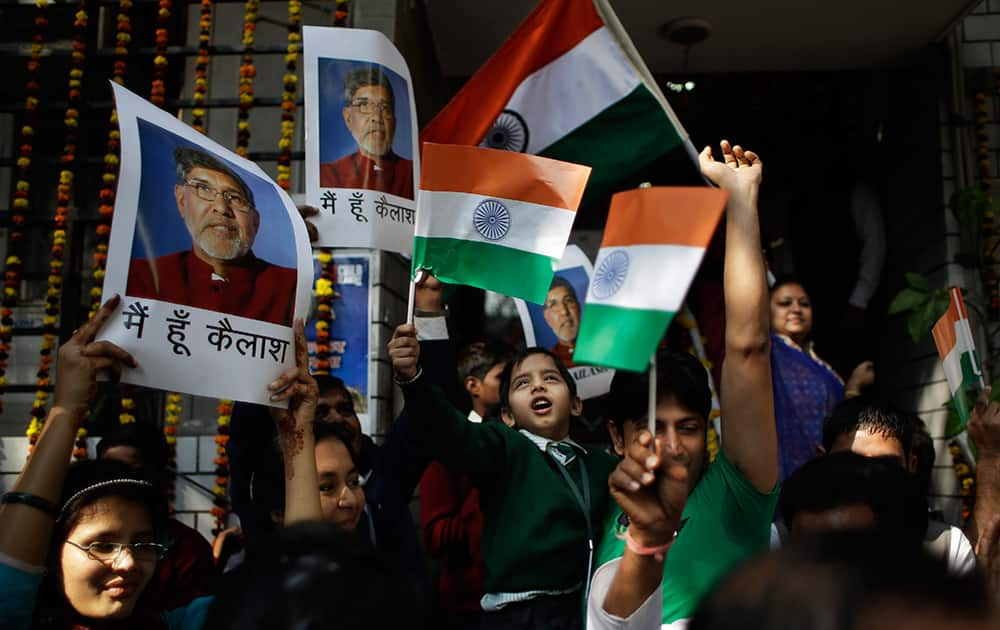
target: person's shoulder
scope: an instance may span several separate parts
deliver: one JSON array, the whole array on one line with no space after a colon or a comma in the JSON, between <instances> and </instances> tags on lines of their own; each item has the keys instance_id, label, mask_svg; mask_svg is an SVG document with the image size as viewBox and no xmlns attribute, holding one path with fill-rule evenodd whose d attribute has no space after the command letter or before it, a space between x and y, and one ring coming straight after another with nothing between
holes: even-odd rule
<instances>
[{"instance_id":1,"label":"person's shoulder","mask_svg":"<svg viewBox=\"0 0 1000 630\"><path fill-rule=\"evenodd\" d=\"M328 162L324 162L320 164L321 171L330 169L337 170L349 164L352 164L359 154L359 150L355 152L345 155L335 160Z\"/></svg>"},{"instance_id":2,"label":"person's shoulder","mask_svg":"<svg viewBox=\"0 0 1000 630\"><path fill-rule=\"evenodd\" d=\"M214 598L210 596L195 599L185 607L165 612L161 614L160 618L165 627L169 630L199 630L203 628Z\"/></svg>"},{"instance_id":3,"label":"person's shoulder","mask_svg":"<svg viewBox=\"0 0 1000 630\"><path fill-rule=\"evenodd\" d=\"M586 451L586 459L592 469L605 470L609 473L617 466L619 459L602 448L594 447L588 447Z\"/></svg>"}]
</instances>

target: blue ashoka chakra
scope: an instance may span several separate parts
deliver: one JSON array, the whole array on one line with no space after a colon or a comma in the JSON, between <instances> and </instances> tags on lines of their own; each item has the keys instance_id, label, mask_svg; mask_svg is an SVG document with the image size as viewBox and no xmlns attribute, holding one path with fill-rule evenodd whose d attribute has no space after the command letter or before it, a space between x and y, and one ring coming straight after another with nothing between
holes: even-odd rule
<instances>
[{"instance_id":1,"label":"blue ashoka chakra","mask_svg":"<svg viewBox=\"0 0 1000 630\"><path fill-rule=\"evenodd\" d=\"M515 111L507 109L503 111L483 139L479 146L488 148L499 149L517 152L524 152L528 145L529 135L527 126L522 116Z\"/></svg>"},{"instance_id":2,"label":"blue ashoka chakra","mask_svg":"<svg viewBox=\"0 0 1000 630\"><path fill-rule=\"evenodd\" d=\"M592 283L593 295L599 299L605 299L614 295L623 285L627 276L629 265L629 255L623 250L615 250L608 254L601 262L596 269Z\"/></svg>"},{"instance_id":3,"label":"blue ashoka chakra","mask_svg":"<svg viewBox=\"0 0 1000 630\"><path fill-rule=\"evenodd\" d=\"M503 239L509 231L510 225L510 215L508 209L499 201L492 199L487 199L477 205L474 212L473 222L476 229L486 240L497 241Z\"/></svg>"}]
</instances>

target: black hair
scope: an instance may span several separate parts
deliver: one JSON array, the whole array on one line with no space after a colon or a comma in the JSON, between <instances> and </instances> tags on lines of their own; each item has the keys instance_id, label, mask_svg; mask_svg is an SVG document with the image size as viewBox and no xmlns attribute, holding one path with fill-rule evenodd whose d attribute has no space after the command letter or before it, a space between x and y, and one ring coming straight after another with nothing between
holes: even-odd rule
<instances>
[{"instance_id":1,"label":"black hair","mask_svg":"<svg viewBox=\"0 0 1000 630\"><path fill-rule=\"evenodd\" d=\"M885 626L887 613L902 625L932 615L952 620L956 627L965 627L962 622L973 622L976 627L985 627L992 614L992 599L985 580L976 570L961 576L951 573L944 562L880 532L839 532L795 540L781 549L759 554L724 577L702 601L691 620L688 630L740 630L744 628L763 630L860 630Z\"/></svg>"},{"instance_id":2,"label":"black hair","mask_svg":"<svg viewBox=\"0 0 1000 630\"><path fill-rule=\"evenodd\" d=\"M481 341L468 344L459 351L457 358L457 375L459 383L463 385L466 378L471 377L483 379L490 370L496 365L509 362L514 353L512 348L504 344L493 342L485 342Z\"/></svg>"},{"instance_id":3,"label":"black hair","mask_svg":"<svg viewBox=\"0 0 1000 630\"><path fill-rule=\"evenodd\" d=\"M67 472L60 501L62 509L56 521L49 544L48 561L50 566L39 592L39 598L35 608L34 627L68 628L76 614L67 599L61 581L62 572L59 567L62 547L70 534L86 515L89 507L104 498L115 497L140 506L150 514L156 539L161 543L166 542L168 535L168 515L166 497L142 473L119 461L98 459L72 463ZM131 618L146 618L148 611L137 609Z\"/></svg>"},{"instance_id":4,"label":"black hair","mask_svg":"<svg viewBox=\"0 0 1000 630\"><path fill-rule=\"evenodd\" d=\"M836 405L831 414L825 421L823 427L823 447L828 452L832 451L833 444L840 436L862 430L887 438L894 438L900 441L905 457L909 456L913 432L913 424L907 415L890 405L879 402L867 396L857 396L843 401Z\"/></svg>"},{"instance_id":5,"label":"black hair","mask_svg":"<svg viewBox=\"0 0 1000 630\"><path fill-rule=\"evenodd\" d=\"M859 505L869 506L875 517L876 529L898 537L901 541L911 543L915 550L922 541L927 528L927 499L915 480L900 464L896 458L888 456L871 458L847 451L819 457L806 463L793 472L784 483L779 498L779 509L789 527L793 526L796 514L803 512L822 512L838 508Z\"/></svg>"},{"instance_id":6,"label":"black hair","mask_svg":"<svg viewBox=\"0 0 1000 630\"><path fill-rule=\"evenodd\" d=\"M914 474L919 487L925 492L929 492L936 453L932 438L928 432L925 423L919 416L912 414L907 414L913 428L909 452L916 456L916 470Z\"/></svg>"},{"instance_id":7,"label":"black hair","mask_svg":"<svg viewBox=\"0 0 1000 630\"><path fill-rule=\"evenodd\" d=\"M561 276L555 275L548 290L550 292L556 288L566 288L575 300L579 301L575 288L567 279Z\"/></svg>"},{"instance_id":8,"label":"black hair","mask_svg":"<svg viewBox=\"0 0 1000 630\"><path fill-rule=\"evenodd\" d=\"M803 288L807 295L810 295L809 291L804 282L799 278L793 275L788 274L784 274L777 277L768 290L772 293L785 285L796 284Z\"/></svg>"},{"instance_id":9,"label":"black hair","mask_svg":"<svg viewBox=\"0 0 1000 630\"><path fill-rule=\"evenodd\" d=\"M318 421L312 422L312 428L316 445L325 440L330 439L335 439L344 445L352 461L356 468L360 466L359 454L355 452L352 442L355 436L351 430L342 423L338 422Z\"/></svg>"},{"instance_id":10,"label":"black hair","mask_svg":"<svg viewBox=\"0 0 1000 630\"><path fill-rule=\"evenodd\" d=\"M550 350L539 347L531 347L516 353L512 359L507 363L501 375L500 392L500 407L509 410L509 396L513 371L525 360L530 356L540 354L547 356L551 358L561 376L566 383L569 390L571 400L577 397L577 387L574 379L560 358Z\"/></svg>"},{"instance_id":11,"label":"black hair","mask_svg":"<svg viewBox=\"0 0 1000 630\"><path fill-rule=\"evenodd\" d=\"M350 392L343 380L338 377L326 374L313 375L318 387L319 395L324 396L333 391L341 391L350 398Z\"/></svg>"},{"instance_id":12,"label":"black hair","mask_svg":"<svg viewBox=\"0 0 1000 630\"><path fill-rule=\"evenodd\" d=\"M340 532L330 524L318 522L296 524L279 530L222 581L207 616L204 627L216 630L261 630L275 628L294 628L298 630L318 630L335 627L339 630L377 630L397 628L401 619L410 619L415 609L414 597L391 563L368 546L358 544L355 537Z\"/></svg>"},{"instance_id":13,"label":"black hair","mask_svg":"<svg viewBox=\"0 0 1000 630\"><path fill-rule=\"evenodd\" d=\"M349 106L353 99L355 93L359 88L367 86L380 86L386 89L390 98L394 102L394 97L393 90L388 78L380 68L374 65L370 65L355 69L347 74L344 79L344 86L343 99L345 107Z\"/></svg>"},{"instance_id":14,"label":"black hair","mask_svg":"<svg viewBox=\"0 0 1000 630\"><path fill-rule=\"evenodd\" d=\"M682 406L706 420L706 426L712 407L712 396L708 373L700 360L688 353L662 350L657 353L657 399L672 396ZM642 373L618 370L613 378L606 405L606 415L614 422L620 433L624 432L625 420L640 424L648 413L648 398L649 378L648 371Z\"/></svg>"},{"instance_id":15,"label":"black hair","mask_svg":"<svg viewBox=\"0 0 1000 630\"><path fill-rule=\"evenodd\" d=\"M240 175L232 168L224 162L213 155L201 150L189 147L179 147L174 149L173 155L176 165L176 176L177 184L184 185L187 181L188 175L191 169L198 168L220 172L233 179L242 194L252 208L256 208L254 197L252 191Z\"/></svg>"},{"instance_id":16,"label":"black hair","mask_svg":"<svg viewBox=\"0 0 1000 630\"><path fill-rule=\"evenodd\" d=\"M148 476L158 476L167 466L169 458L169 449L165 438L159 427L152 423L140 421L125 424L116 423L111 429L97 444L96 451L98 458L103 458L108 449L121 446L134 448L138 451L142 460L142 469Z\"/></svg>"}]
</instances>

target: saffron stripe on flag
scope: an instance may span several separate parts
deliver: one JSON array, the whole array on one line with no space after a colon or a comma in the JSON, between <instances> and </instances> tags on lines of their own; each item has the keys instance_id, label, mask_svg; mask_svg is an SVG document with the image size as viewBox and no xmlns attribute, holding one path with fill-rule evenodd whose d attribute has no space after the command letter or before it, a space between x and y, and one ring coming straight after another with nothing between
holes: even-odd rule
<instances>
[{"instance_id":1,"label":"saffron stripe on flag","mask_svg":"<svg viewBox=\"0 0 1000 630\"><path fill-rule=\"evenodd\" d=\"M562 256L576 213L571 210L500 197L456 192L444 192L420 190L420 211L414 233L417 237L458 239L520 250L530 253L544 255L558 260ZM503 225L497 225L497 234L506 231L498 240L487 239L477 228L474 216L481 203L490 200L499 202L505 210Z\"/></svg>"},{"instance_id":2,"label":"saffron stripe on flag","mask_svg":"<svg viewBox=\"0 0 1000 630\"><path fill-rule=\"evenodd\" d=\"M552 258L494 244L446 238L431 238L417 237L413 243L414 268L426 268L443 282L471 285L539 304L544 303L558 257ZM434 264L424 264L425 260L433 260Z\"/></svg>"},{"instance_id":3,"label":"saffron stripe on flag","mask_svg":"<svg viewBox=\"0 0 1000 630\"><path fill-rule=\"evenodd\" d=\"M578 364L592 363L622 369L642 371L648 367L652 350L656 347L675 313L671 311L636 309L627 309L599 304L587 303L584 308L579 337L591 340L586 347L578 345L574 352L574 362Z\"/></svg>"},{"instance_id":4,"label":"saffron stripe on flag","mask_svg":"<svg viewBox=\"0 0 1000 630\"><path fill-rule=\"evenodd\" d=\"M655 187L622 192L614 196L613 205L614 221L610 215L601 244L601 248L645 244L665 244L694 246L705 249L711 240L728 197L728 191L703 187Z\"/></svg>"},{"instance_id":5,"label":"saffron stripe on flag","mask_svg":"<svg viewBox=\"0 0 1000 630\"><path fill-rule=\"evenodd\" d=\"M519 200L525 202L568 209L575 212L580 202L591 168L538 156L479 147L425 143L423 151L420 190L473 193L485 196Z\"/></svg>"}]
</instances>

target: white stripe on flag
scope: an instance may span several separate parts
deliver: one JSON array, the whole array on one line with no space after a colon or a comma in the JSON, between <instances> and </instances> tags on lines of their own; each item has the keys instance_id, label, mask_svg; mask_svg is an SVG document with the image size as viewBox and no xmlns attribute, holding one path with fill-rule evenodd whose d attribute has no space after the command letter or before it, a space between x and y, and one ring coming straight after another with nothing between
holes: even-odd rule
<instances>
[{"instance_id":1,"label":"white stripe on flag","mask_svg":"<svg viewBox=\"0 0 1000 630\"><path fill-rule=\"evenodd\" d=\"M594 264L594 272L588 292L587 303L638 309L678 311L704 255L705 248L676 245L633 245L629 246L601 248ZM609 295L616 283L621 285ZM627 265L623 271L623 260Z\"/></svg>"},{"instance_id":2,"label":"white stripe on flag","mask_svg":"<svg viewBox=\"0 0 1000 630\"><path fill-rule=\"evenodd\" d=\"M546 256L558 260L564 252L576 213L566 209L498 197L490 197L468 193L420 190L415 236L429 238L449 238L497 245ZM509 223L506 234L501 238L495 240L486 238L480 233L474 222L475 210L480 203L490 199L501 202L508 213Z\"/></svg>"},{"instance_id":3,"label":"white stripe on flag","mask_svg":"<svg viewBox=\"0 0 1000 630\"><path fill-rule=\"evenodd\" d=\"M529 132L527 153L539 153L633 91L640 84L640 79L606 27L600 27L567 52L525 78L515 91L505 108L516 112L522 117Z\"/></svg>"},{"instance_id":4,"label":"white stripe on flag","mask_svg":"<svg viewBox=\"0 0 1000 630\"><path fill-rule=\"evenodd\" d=\"M953 396L962 387L963 379L963 373L961 363L961 358L963 350L957 343L948 353L942 362L946 378L951 392Z\"/></svg>"}]
</instances>

